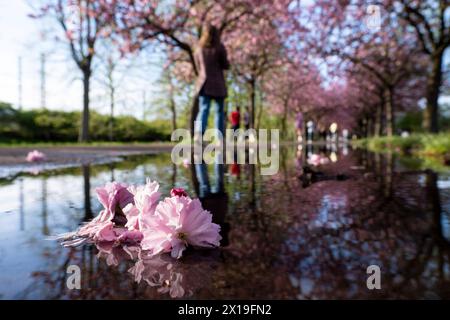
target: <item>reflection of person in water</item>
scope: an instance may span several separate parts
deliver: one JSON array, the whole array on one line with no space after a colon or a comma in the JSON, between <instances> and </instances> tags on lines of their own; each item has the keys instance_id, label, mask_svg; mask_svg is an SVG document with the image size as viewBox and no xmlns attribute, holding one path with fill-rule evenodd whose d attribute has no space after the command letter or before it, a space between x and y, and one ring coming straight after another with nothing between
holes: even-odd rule
<instances>
[{"instance_id":1,"label":"reflection of person in water","mask_svg":"<svg viewBox=\"0 0 450 320\"><path fill-rule=\"evenodd\" d=\"M303 172L303 154L303 149L301 145L298 146L296 153L296 169L301 175Z\"/></svg>"},{"instance_id":2,"label":"reflection of person in water","mask_svg":"<svg viewBox=\"0 0 450 320\"><path fill-rule=\"evenodd\" d=\"M235 162L231 164L230 168L230 172L231 176L236 177L237 180L240 180L240 165Z\"/></svg>"},{"instance_id":3,"label":"reflection of person in water","mask_svg":"<svg viewBox=\"0 0 450 320\"><path fill-rule=\"evenodd\" d=\"M302 143L303 139L303 114L300 112L298 112L296 116L295 124L296 128L297 139L298 143Z\"/></svg>"},{"instance_id":4,"label":"reflection of person in water","mask_svg":"<svg viewBox=\"0 0 450 320\"><path fill-rule=\"evenodd\" d=\"M230 176L236 178L236 180L240 180L240 167L238 163L237 151L235 149L234 151L233 158L233 162L230 166Z\"/></svg>"},{"instance_id":5,"label":"reflection of person in water","mask_svg":"<svg viewBox=\"0 0 450 320\"><path fill-rule=\"evenodd\" d=\"M214 185L211 187L210 181L206 164L205 163L197 164L195 166L196 179L198 180L198 184L193 184L198 186L196 191L204 209L210 211L213 216L213 222L220 225L221 229L220 233L222 237L221 246L227 246L229 242L228 240L229 224L224 221L228 210L228 196L224 189L224 165L216 162L214 164Z\"/></svg>"},{"instance_id":6,"label":"reflection of person in water","mask_svg":"<svg viewBox=\"0 0 450 320\"><path fill-rule=\"evenodd\" d=\"M237 161L237 153L235 149L233 162L229 167L229 176L232 181L231 191L233 195L234 200L232 203L232 207L235 201L239 201L241 197L239 190L239 188L237 189L235 188L237 184L240 184L241 176L241 170L240 166ZM231 213L232 212L234 212L234 208L233 207Z\"/></svg>"}]
</instances>

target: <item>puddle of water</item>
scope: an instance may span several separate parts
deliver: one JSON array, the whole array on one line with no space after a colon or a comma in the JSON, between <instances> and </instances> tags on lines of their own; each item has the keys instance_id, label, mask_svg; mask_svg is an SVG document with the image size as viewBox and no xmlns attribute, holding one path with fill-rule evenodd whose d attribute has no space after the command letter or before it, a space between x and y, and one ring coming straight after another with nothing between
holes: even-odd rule
<instances>
[{"instance_id":1,"label":"puddle of water","mask_svg":"<svg viewBox=\"0 0 450 320\"><path fill-rule=\"evenodd\" d=\"M281 149L280 172L273 176L261 176L256 165L176 166L171 163L169 154L130 157L124 161L48 171L35 174L23 174L0 181L0 298L24 299L73 298L89 299L136 298L158 299L187 297L208 299L215 298L253 299L264 298L284 299L335 298L450 298L450 174L413 170L402 165L391 155L381 155L347 149L332 150L306 148L298 151L294 146ZM181 261L176 261L167 256L150 259L138 259L136 253L114 248L86 245L76 248L64 248L54 241L45 240L48 236L74 230L82 222L90 219L101 210L93 189L109 181L143 184L148 176L158 181L165 196L173 186L184 187L191 195L200 197L204 207L212 212L215 220L222 228L222 247L217 250L188 251ZM372 264L380 265L382 272L382 291L368 290L366 286L366 267ZM67 290L67 267L73 264L80 266L82 273L82 290ZM330 157L329 163L318 167L305 168L308 151Z\"/></svg>"},{"instance_id":2,"label":"puddle of water","mask_svg":"<svg viewBox=\"0 0 450 320\"><path fill-rule=\"evenodd\" d=\"M69 168L78 167L80 164L76 162L58 163L44 163L38 163L22 165L10 165L0 166L0 179L12 179L21 174L22 173L27 173L31 175L38 175L43 172L48 171L64 169ZM119 157L112 157L106 159L90 160L90 165L97 165L123 161L123 159Z\"/></svg>"}]
</instances>

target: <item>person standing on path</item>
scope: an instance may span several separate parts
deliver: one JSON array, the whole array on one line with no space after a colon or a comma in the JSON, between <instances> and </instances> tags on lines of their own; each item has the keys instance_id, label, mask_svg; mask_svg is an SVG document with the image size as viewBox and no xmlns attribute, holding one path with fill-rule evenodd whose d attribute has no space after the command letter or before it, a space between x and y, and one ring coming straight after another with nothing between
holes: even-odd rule
<instances>
[{"instance_id":1,"label":"person standing on path","mask_svg":"<svg viewBox=\"0 0 450 320\"><path fill-rule=\"evenodd\" d=\"M211 102L213 99L215 102L216 111L215 122L215 128L221 132L223 138L225 121L224 112L224 101L227 95L227 90L223 71L230 68L226 50L220 39L220 32L215 26L208 24L203 27L202 34L197 47L194 52L194 58L199 74L195 86L195 90L199 97L199 112L196 119L197 125L195 129L196 133L203 135L206 130Z\"/></svg>"},{"instance_id":2,"label":"person standing on path","mask_svg":"<svg viewBox=\"0 0 450 320\"><path fill-rule=\"evenodd\" d=\"M236 110L231 112L230 116L230 120L233 131L234 132L239 129L240 125L240 107L238 106L236 106Z\"/></svg>"}]
</instances>

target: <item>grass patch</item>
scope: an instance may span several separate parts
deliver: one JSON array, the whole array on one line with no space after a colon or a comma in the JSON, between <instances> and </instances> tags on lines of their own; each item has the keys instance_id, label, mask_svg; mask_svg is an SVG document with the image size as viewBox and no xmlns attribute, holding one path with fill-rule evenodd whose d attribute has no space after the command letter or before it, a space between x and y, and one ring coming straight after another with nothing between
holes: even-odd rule
<instances>
[{"instance_id":1,"label":"grass patch","mask_svg":"<svg viewBox=\"0 0 450 320\"><path fill-rule=\"evenodd\" d=\"M407 137L396 136L390 137L376 137L358 140L353 143L356 147L364 147L375 152L385 152L389 151L408 156L414 156L422 159L427 163L440 164L446 166L450 165L450 132L443 132L445 133L433 134L414 134Z\"/></svg>"}]
</instances>

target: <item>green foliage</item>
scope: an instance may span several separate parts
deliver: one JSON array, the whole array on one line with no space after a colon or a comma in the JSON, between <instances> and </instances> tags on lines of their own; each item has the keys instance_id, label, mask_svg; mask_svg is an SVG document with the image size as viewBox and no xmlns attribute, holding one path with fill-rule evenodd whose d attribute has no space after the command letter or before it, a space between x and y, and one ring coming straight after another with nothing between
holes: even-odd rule
<instances>
[{"instance_id":1,"label":"green foliage","mask_svg":"<svg viewBox=\"0 0 450 320\"><path fill-rule=\"evenodd\" d=\"M4 103L0 103L0 142L40 142L44 141L61 142L73 142L77 141L80 123L81 113L77 112L54 111L45 109L41 109L21 111L14 109L11 105ZM152 123L141 121L131 116L119 116L114 119L114 140L127 142L134 141L157 141L168 140L170 137L170 131L164 130L161 124L157 127L153 126ZM90 136L92 141L109 141L109 116L100 114L96 112L90 111Z\"/></svg>"},{"instance_id":2,"label":"green foliage","mask_svg":"<svg viewBox=\"0 0 450 320\"><path fill-rule=\"evenodd\" d=\"M165 119L154 119L156 120L148 121L147 123L148 125L158 132L159 132L169 137L171 137L170 136L172 132L172 127L171 120ZM181 121L177 121L178 128L179 127L183 127L181 123L178 123Z\"/></svg>"},{"instance_id":3,"label":"green foliage","mask_svg":"<svg viewBox=\"0 0 450 320\"><path fill-rule=\"evenodd\" d=\"M431 155L445 155L450 153L450 132L436 135L427 134L422 136L423 153Z\"/></svg>"},{"instance_id":4,"label":"green foliage","mask_svg":"<svg viewBox=\"0 0 450 320\"><path fill-rule=\"evenodd\" d=\"M418 150L422 148L422 142L420 136L416 135L412 135L408 137L393 136L392 138L386 137L380 137L367 140L367 146L370 150L381 151L389 150L393 148L404 153L410 153L414 150Z\"/></svg>"},{"instance_id":5,"label":"green foliage","mask_svg":"<svg viewBox=\"0 0 450 320\"><path fill-rule=\"evenodd\" d=\"M450 103L445 103L440 106L440 116L438 120L440 129L443 130L450 130Z\"/></svg>"},{"instance_id":6,"label":"green foliage","mask_svg":"<svg viewBox=\"0 0 450 320\"><path fill-rule=\"evenodd\" d=\"M413 112L408 112L402 117L397 121L396 125L399 130L418 133L423 131L423 111L411 111Z\"/></svg>"},{"instance_id":7,"label":"green foliage","mask_svg":"<svg viewBox=\"0 0 450 320\"><path fill-rule=\"evenodd\" d=\"M388 137L381 137L365 139L356 141L354 145L361 147L365 147L372 151L378 152L393 151L403 155L413 155L420 158L423 163L432 165L435 167L438 162L442 165L450 160L450 131L449 131L438 134L414 134L407 137L394 136L390 138Z\"/></svg>"},{"instance_id":8,"label":"green foliage","mask_svg":"<svg viewBox=\"0 0 450 320\"><path fill-rule=\"evenodd\" d=\"M420 133L424 132L423 125L423 110L417 110L415 111L406 112L402 117L400 117L396 124L397 128L402 131L414 132L415 133ZM439 127L442 131L446 131L450 130L450 104L442 104L440 107Z\"/></svg>"},{"instance_id":9,"label":"green foliage","mask_svg":"<svg viewBox=\"0 0 450 320\"><path fill-rule=\"evenodd\" d=\"M406 137L394 136L390 138L388 137L382 137L367 139L363 141L363 144L373 151L381 151L393 149L396 151L403 153L419 153L431 155L445 155L450 152L450 132L444 132L446 133L434 134L416 134Z\"/></svg>"}]
</instances>

